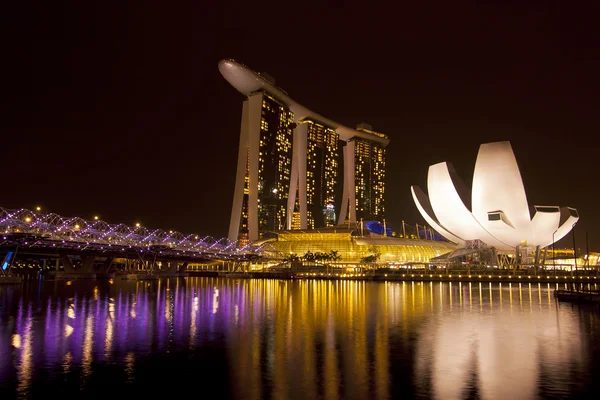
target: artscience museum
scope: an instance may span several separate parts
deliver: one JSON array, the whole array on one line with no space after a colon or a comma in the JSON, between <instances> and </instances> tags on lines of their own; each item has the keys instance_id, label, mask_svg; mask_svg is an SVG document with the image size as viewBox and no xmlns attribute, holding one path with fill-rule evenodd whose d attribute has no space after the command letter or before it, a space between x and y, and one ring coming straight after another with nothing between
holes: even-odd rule
<instances>
[{"instance_id":1,"label":"artscience museum","mask_svg":"<svg viewBox=\"0 0 600 400\"><path fill-rule=\"evenodd\" d=\"M511 146L508 141L481 144L475 166L472 187L470 192L459 178L451 164L447 161L429 166L427 181L427 194L418 186L411 186L412 197L418 210L431 227L448 240L458 245L456 250L449 254L447 258L476 252L487 251L489 262L528 264L539 264L545 256L543 250L568 234L580 217L575 208L550 205L536 205L531 208L528 203L520 172Z\"/></svg>"}]
</instances>

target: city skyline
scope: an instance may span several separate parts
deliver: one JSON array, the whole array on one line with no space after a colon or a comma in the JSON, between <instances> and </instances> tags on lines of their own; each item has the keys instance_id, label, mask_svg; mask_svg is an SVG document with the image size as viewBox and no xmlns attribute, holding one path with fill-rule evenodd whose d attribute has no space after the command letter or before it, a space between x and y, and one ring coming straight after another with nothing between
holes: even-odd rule
<instances>
[{"instance_id":1,"label":"city skyline","mask_svg":"<svg viewBox=\"0 0 600 400\"><path fill-rule=\"evenodd\" d=\"M199 5L183 5L176 11L150 5L141 11L100 8L97 21L86 19L86 9L40 9L28 16L33 30L15 39L8 51L12 72L5 95L8 99L4 176L8 189L1 195L0 205L11 208L40 206L63 215L99 216L111 222L139 221L146 226L226 237L231 209L237 150L227 149L239 140L240 98L214 68L219 59L233 57L270 74L300 102L350 127L364 121L391 137L387 160L386 219L391 226L422 221L412 201L409 187L426 179L426 166L451 158L460 176L472 177L472 155L481 142L512 141L531 203L568 204L578 209L581 218L576 227L577 246L584 251L587 231L591 250L600 248L599 216L595 206L595 153L599 81L596 72L600 64L590 32L592 14L582 8L489 5L438 15L424 9L405 9L403 15L428 15L425 26L403 18L401 30L393 34L369 29L342 34L332 27L323 27L332 36L303 31L302 42L311 44L309 53L297 54L291 45L301 34L272 35L267 51L256 50L265 33L256 27L237 28L224 21L240 26L242 18L217 7L207 10ZM383 26L386 15L362 14L353 8L324 7L322 16ZM289 17L290 27L303 22L304 13ZM160 16L177 17L158 25L148 23ZM570 234L558 245L572 247ZM198 25L199 16L213 21Z\"/></svg>"}]
</instances>

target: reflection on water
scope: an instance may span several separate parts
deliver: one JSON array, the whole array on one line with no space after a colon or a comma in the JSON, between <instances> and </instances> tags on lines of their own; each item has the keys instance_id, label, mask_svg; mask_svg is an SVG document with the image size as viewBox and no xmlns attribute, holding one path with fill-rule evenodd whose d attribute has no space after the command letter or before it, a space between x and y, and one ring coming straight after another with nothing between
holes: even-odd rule
<instances>
[{"instance_id":1,"label":"reflection on water","mask_svg":"<svg viewBox=\"0 0 600 400\"><path fill-rule=\"evenodd\" d=\"M121 385L121 392L133 388L132 393L153 393L157 390L180 391L211 385L217 398L278 399L301 398L387 398L406 397L452 399L476 397L485 399L574 398L599 394L600 371L592 367L600 362L600 328L598 311L590 307L556 303L552 295L553 286L546 284L520 284L397 282L238 280L214 278L188 278L146 282L47 282L33 286L0 286L0 396L8 398L63 393L109 393L111 385Z\"/></svg>"}]
</instances>

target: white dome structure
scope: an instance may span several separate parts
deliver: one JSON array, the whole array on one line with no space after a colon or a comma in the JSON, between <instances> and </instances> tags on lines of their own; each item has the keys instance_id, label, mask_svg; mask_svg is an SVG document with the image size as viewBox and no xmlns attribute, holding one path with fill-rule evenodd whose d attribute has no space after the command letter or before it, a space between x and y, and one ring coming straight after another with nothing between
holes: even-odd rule
<instances>
[{"instance_id":1,"label":"white dome structure","mask_svg":"<svg viewBox=\"0 0 600 400\"><path fill-rule=\"evenodd\" d=\"M412 196L420 213L433 229L450 241L463 247L472 241L480 241L489 247L502 251L513 251L517 246L538 247L543 248L567 235L579 218L577 210L569 207L547 206L534 206L535 212L532 219L521 176L511 145L508 141L481 144L475 166L471 195L466 193L451 164L444 162L429 166L427 182L428 196L417 186L411 186ZM470 199L471 211L467 203Z\"/></svg>"}]
</instances>

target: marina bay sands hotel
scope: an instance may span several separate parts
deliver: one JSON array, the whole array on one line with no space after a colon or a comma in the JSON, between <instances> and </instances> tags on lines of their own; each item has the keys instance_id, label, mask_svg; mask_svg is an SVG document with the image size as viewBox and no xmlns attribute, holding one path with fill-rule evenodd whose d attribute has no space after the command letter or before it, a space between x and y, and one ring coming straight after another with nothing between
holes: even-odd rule
<instances>
[{"instance_id":1,"label":"marina bay sands hotel","mask_svg":"<svg viewBox=\"0 0 600 400\"><path fill-rule=\"evenodd\" d=\"M243 101L237 170L229 234L229 240L253 241L266 237L269 232L299 229L316 229L371 220L383 221L385 209L385 148L389 141L386 135L375 132L365 123L353 129L321 116L294 101L268 74L255 72L234 60L223 60L219 62L219 71L229 83L247 98Z\"/></svg>"}]
</instances>

